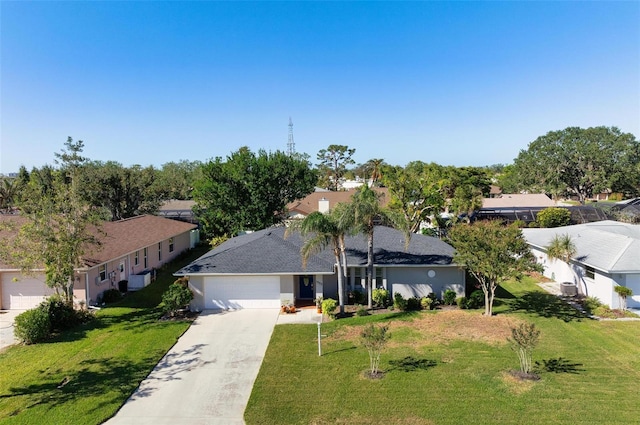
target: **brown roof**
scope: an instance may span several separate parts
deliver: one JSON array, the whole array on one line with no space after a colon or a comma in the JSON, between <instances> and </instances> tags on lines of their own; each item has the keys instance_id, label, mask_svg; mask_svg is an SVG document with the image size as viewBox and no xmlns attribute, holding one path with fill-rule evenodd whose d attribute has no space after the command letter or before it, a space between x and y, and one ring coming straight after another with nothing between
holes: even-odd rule
<instances>
[{"instance_id":1,"label":"brown roof","mask_svg":"<svg viewBox=\"0 0 640 425\"><path fill-rule=\"evenodd\" d=\"M86 265L91 267L128 254L189 231L196 228L197 225L152 215L142 215L122 220L103 223L100 231L94 233L102 245L93 247L85 257ZM25 218L15 215L0 215L0 222L14 223L14 233L24 222ZM9 268L4 265L0 264L1 268Z\"/></svg>"},{"instance_id":2,"label":"brown roof","mask_svg":"<svg viewBox=\"0 0 640 425\"><path fill-rule=\"evenodd\" d=\"M358 189L354 189L346 191L320 191L314 192L302 199L292 202L287 205L287 210L290 212L295 212L306 215L319 210L319 201L323 199L323 198L329 201L329 209L333 208L337 203L347 203L351 201L351 198ZM381 199L382 206L386 206L389 201L388 188L372 188L374 191L385 194Z\"/></svg>"},{"instance_id":3,"label":"brown roof","mask_svg":"<svg viewBox=\"0 0 640 425\"><path fill-rule=\"evenodd\" d=\"M525 207L550 207L555 206L554 201L544 194L502 194L501 196L494 198L483 198L483 208L502 208Z\"/></svg>"}]
</instances>

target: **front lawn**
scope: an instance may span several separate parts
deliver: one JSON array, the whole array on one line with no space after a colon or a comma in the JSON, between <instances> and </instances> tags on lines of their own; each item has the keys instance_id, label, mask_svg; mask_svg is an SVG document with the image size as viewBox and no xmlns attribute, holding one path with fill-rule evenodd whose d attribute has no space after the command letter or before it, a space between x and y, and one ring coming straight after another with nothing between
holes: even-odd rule
<instances>
[{"instance_id":1,"label":"front lawn","mask_svg":"<svg viewBox=\"0 0 640 425\"><path fill-rule=\"evenodd\" d=\"M532 424L637 423L640 400L640 321L596 321L588 319L543 293L530 281L508 284L500 293L495 318L482 318L480 310L443 312L397 313L339 320L323 325L323 357L317 356L317 325L278 325L275 330L245 414L247 424L466 424ZM533 321L541 330L541 340L533 358L541 363L541 380L520 382L506 372L519 367L518 358L506 343L511 326L520 321ZM382 379L370 380L362 375L368 364L368 353L358 343L360 326L371 321L390 324L391 341L382 356L381 368L387 372Z\"/></svg>"},{"instance_id":2,"label":"front lawn","mask_svg":"<svg viewBox=\"0 0 640 425\"><path fill-rule=\"evenodd\" d=\"M171 273L206 252L206 247L196 249L159 272L157 280L145 289L129 295L120 302L97 312L95 321L75 329L48 342L35 345L10 347L0 354L0 424L99 424L114 414L169 349L189 326L189 322L159 321L161 314L157 308L163 291L175 280Z\"/></svg>"}]
</instances>

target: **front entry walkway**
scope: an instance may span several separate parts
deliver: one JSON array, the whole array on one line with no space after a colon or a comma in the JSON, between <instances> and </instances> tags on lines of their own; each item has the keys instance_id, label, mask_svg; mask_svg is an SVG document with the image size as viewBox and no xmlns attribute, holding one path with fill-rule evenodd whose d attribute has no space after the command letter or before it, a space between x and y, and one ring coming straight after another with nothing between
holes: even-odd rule
<instances>
[{"instance_id":1,"label":"front entry walkway","mask_svg":"<svg viewBox=\"0 0 640 425\"><path fill-rule=\"evenodd\" d=\"M199 425L231 425L244 424L243 415L273 330L279 315L279 309L244 309L235 311L206 311L202 313L148 376L112 419L104 423L111 425L133 424L138 425L192 424Z\"/></svg>"}]
</instances>

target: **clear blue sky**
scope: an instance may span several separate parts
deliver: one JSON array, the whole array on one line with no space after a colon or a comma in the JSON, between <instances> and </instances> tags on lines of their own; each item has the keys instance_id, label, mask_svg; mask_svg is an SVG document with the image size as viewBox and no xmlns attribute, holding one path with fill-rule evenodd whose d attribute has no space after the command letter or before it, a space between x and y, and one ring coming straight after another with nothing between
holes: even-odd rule
<instances>
[{"instance_id":1,"label":"clear blue sky","mask_svg":"<svg viewBox=\"0 0 640 425\"><path fill-rule=\"evenodd\" d=\"M253 150L286 150L289 116L293 119L296 150L310 154L314 164L317 152L331 144L344 144L357 149L354 158L358 163L377 157L399 166L414 160L459 166L509 163L538 136L570 126L615 126L640 137L640 2L132 2L58 2L0 1L1 61L0 174L53 162L54 152L60 151L68 136L85 141L85 154L95 160L158 166L181 159L203 160L226 155L245 145Z\"/></svg>"}]
</instances>

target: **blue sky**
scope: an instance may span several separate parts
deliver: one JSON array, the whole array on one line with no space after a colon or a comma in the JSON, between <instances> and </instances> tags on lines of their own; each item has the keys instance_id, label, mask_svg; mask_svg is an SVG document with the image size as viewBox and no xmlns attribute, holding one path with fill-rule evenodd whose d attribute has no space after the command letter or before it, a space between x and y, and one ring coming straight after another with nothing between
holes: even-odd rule
<instances>
[{"instance_id":1,"label":"blue sky","mask_svg":"<svg viewBox=\"0 0 640 425\"><path fill-rule=\"evenodd\" d=\"M314 163L317 152L331 144L344 144L357 149L353 159L360 163L376 157L398 166L414 160L459 166L509 163L538 136L570 126L614 126L640 137L640 2L78 2L0 1L0 173L16 172L21 163L29 168L51 162L69 136L85 141L85 155L95 160L158 166L183 159L204 161L248 146L253 150L286 150L289 116L293 119L296 151L309 153Z\"/></svg>"}]
</instances>

